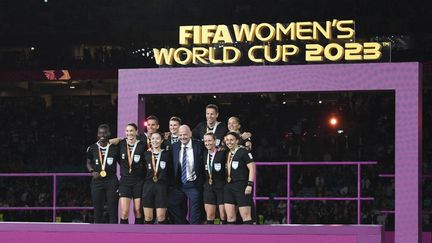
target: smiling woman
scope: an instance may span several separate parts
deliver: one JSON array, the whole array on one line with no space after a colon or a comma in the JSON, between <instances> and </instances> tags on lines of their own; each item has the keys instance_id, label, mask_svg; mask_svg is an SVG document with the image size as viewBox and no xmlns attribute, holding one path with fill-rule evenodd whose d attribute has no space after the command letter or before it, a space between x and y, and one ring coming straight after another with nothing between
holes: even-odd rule
<instances>
[{"instance_id":1,"label":"smiling woman","mask_svg":"<svg viewBox=\"0 0 432 243\"><path fill-rule=\"evenodd\" d=\"M94 223L106 223L104 219L104 206L106 202L108 207L107 211L109 216L109 223L114 224L118 224L118 197L117 192L119 183L116 174L117 169L118 147L108 142L109 136L111 135L109 126L107 124L103 124L98 127L98 142L95 143L89 146L87 150L87 168L92 174L91 191L94 208Z\"/></svg>"},{"instance_id":2,"label":"smiling woman","mask_svg":"<svg viewBox=\"0 0 432 243\"><path fill-rule=\"evenodd\" d=\"M145 174L146 168L144 164L144 153L147 149L145 142L137 140L138 128L135 123L130 123L126 126L125 131L126 139L121 140L119 144L119 152L120 172L121 176L119 190L121 217L120 223L125 224L129 224L129 211L131 202L133 201L134 208L135 224L143 224L143 219L141 207L141 195L143 184L143 179Z\"/></svg>"}]
</instances>

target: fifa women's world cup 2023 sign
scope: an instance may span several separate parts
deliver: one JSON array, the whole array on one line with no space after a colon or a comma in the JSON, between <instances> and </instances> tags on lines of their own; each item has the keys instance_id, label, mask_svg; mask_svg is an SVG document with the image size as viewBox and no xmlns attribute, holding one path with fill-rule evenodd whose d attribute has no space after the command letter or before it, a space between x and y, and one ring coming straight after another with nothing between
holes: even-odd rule
<instances>
[{"instance_id":1,"label":"fifa women's world cup 2023 sign","mask_svg":"<svg viewBox=\"0 0 432 243\"><path fill-rule=\"evenodd\" d=\"M267 62L272 63L288 63L296 57L309 62L370 61L379 60L382 55L382 44L378 42L365 42L361 43L355 42L355 20L332 20L324 23L316 22L292 22L287 24L275 23L277 24L262 23L258 24L222 25L179 26L179 44L183 47L171 48L153 49L156 65L169 65L178 64L182 65L233 64L239 62L244 55L252 62L257 63ZM243 48L238 47L243 44Z\"/></svg>"}]
</instances>

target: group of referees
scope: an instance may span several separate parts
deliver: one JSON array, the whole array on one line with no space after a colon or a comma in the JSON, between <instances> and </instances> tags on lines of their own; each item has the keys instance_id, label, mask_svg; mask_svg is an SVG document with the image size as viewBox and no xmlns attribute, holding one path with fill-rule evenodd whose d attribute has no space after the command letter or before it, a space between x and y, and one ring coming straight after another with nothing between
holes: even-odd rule
<instances>
[{"instance_id":1,"label":"group of referees","mask_svg":"<svg viewBox=\"0 0 432 243\"><path fill-rule=\"evenodd\" d=\"M87 168L92 175L91 192L94 208L94 223L106 223L103 208L107 205L108 223L118 224L118 207L120 203L120 223L129 224L129 211L133 202L135 224L189 224L214 224L217 213L221 224L253 223L252 215L254 211L252 192L255 179L255 166L251 152L251 132L241 132L240 120L236 117L229 118L228 125L218 121L219 111L217 105L209 104L205 109L206 121L200 123L192 130L188 125L182 124L180 117L172 117L169 121L169 132L163 134L159 132L159 119L154 115L147 117L147 133L139 134L137 124L131 123L125 127L125 138L110 138L110 127L105 124L99 125L97 133L98 141L87 148ZM117 163L120 169L120 181L117 177Z\"/></svg>"}]
</instances>

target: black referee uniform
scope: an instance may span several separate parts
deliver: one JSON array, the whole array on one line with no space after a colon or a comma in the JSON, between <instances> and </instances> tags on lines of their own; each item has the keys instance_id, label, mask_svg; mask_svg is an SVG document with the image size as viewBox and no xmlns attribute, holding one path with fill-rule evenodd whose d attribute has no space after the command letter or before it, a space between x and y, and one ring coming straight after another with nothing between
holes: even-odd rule
<instances>
[{"instance_id":1,"label":"black referee uniform","mask_svg":"<svg viewBox=\"0 0 432 243\"><path fill-rule=\"evenodd\" d=\"M151 144L150 139L147 135L146 133L141 133L143 134L138 134L137 139L138 140L140 140L144 145L144 146L146 149L147 150L151 148Z\"/></svg>"},{"instance_id":2,"label":"black referee uniform","mask_svg":"<svg viewBox=\"0 0 432 243\"><path fill-rule=\"evenodd\" d=\"M170 152L165 150L161 150L158 154L154 154L151 150L144 153L145 157L145 161L147 169L143 188L142 197L143 207L148 208L168 208L168 189L169 185L174 177L174 173L173 168L171 154ZM156 173L152 164L154 163L155 168L157 168Z\"/></svg>"},{"instance_id":3,"label":"black referee uniform","mask_svg":"<svg viewBox=\"0 0 432 243\"><path fill-rule=\"evenodd\" d=\"M172 144L173 144L179 141L179 140L178 136L173 136L172 134L167 138L169 139L165 139L162 146L161 147L168 151L170 151L172 148Z\"/></svg>"},{"instance_id":4,"label":"black referee uniform","mask_svg":"<svg viewBox=\"0 0 432 243\"><path fill-rule=\"evenodd\" d=\"M206 181L204 185L203 196L203 200L205 204L220 205L224 204L223 195L224 197L224 187L226 183L225 165L226 161L226 151L216 151L214 157L206 150L204 153L204 160L206 175Z\"/></svg>"},{"instance_id":5,"label":"black referee uniform","mask_svg":"<svg viewBox=\"0 0 432 243\"><path fill-rule=\"evenodd\" d=\"M136 144L128 144L126 138L119 143L120 171L121 175L119 189L119 196L133 199L137 198L141 198L142 190L146 168L144 157L144 153L147 149L146 145L144 142L137 140ZM132 161L129 165L129 158Z\"/></svg>"},{"instance_id":6,"label":"black referee uniform","mask_svg":"<svg viewBox=\"0 0 432 243\"><path fill-rule=\"evenodd\" d=\"M102 147L97 144L91 144L87 150L87 158L90 162L90 165L93 170L101 174L103 164L105 164L104 170L107 176L103 177L93 178L91 184L91 193L94 206L94 223L106 223L104 220L104 212L105 198L107 205L107 211L109 218L109 223L114 224L118 224L118 196L117 192L119 184L116 174L116 170L118 159L118 146L111 144L105 147Z\"/></svg>"},{"instance_id":7,"label":"black referee uniform","mask_svg":"<svg viewBox=\"0 0 432 243\"><path fill-rule=\"evenodd\" d=\"M216 140L216 147L220 147L224 138L224 137L228 131L227 125L221 122L216 122L216 126L209 128L206 121L200 123L192 130L193 138L203 141L204 136L207 132L211 132L215 134Z\"/></svg>"},{"instance_id":8,"label":"black referee uniform","mask_svg":"<svg viewBox=\"0 0 432 243\"><path fill-rule=\"evenodd\" d=\"M246 148L242 147L238 147L233 156L232 152L228 151L228 154L231 153L230 165L231 169L230 175L231 181L226 184L224 188L224 202L230 204L234 204L240 207L247 206L253 206L252 193L248 195L245 195L245 190L247 185L249 174L249 170L247 164L253 162L253 158L250 152ZM227 170L227 180L228 178L228 167ZM227 168L229 163L227 158Z\"/></svg>"}]
</instances>

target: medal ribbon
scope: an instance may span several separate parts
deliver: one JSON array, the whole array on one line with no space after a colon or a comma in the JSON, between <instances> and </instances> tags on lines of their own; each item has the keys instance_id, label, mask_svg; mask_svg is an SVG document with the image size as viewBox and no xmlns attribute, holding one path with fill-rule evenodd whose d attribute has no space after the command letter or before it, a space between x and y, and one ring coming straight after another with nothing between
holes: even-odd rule
<instances>
[{"instance_id":1,"label":"medal ribbon","mask_svg":"<svg viewBox=\"0 0 432 243\"><path fill-rule=\"evenodd\" d=\"M209 178L212 179L212 174L213 164L214 158L215 152L213 156L213 152L212 155L209 150L207 157L207 162L205 163L207 163ZM212 157L210 160L210 156Z\"/></svg>"},{"instance_id":2,"label":"medal ribbon","mask_svg":"<svg viewBox=\"0 0 432 243\"><path fill-rule=\"evenodd\" d=\"M102 157L101 146L98 142L97 145L98 145L99 161L102 162L101 165L101 171L104 171L105 170L106 162L108 155L110 144L108 143L105 155L104 155L102 160Z\"/></svg>"},{"instance_id":3,"label":"medal ribbon","mask_svg":"<svg viewBox=\"0 0 432 243\"><path fill-rule=\"evenodd\" d=\"M137 140L134 144L134 146L131 153L131 151L130 151L128 142L126 141L127 152L128 158L129 171L133 170L132 169L132 159L131 159L135 152L136 147L139 142L139 140Z\"/></svg>"},{"instance_id":4,"label":"medal ribbon","mask_svg":"<svg viewBox=\"0 0 432 243\"><path fill-rule=\"evenodd\" d=\"M152 150L152 158L151 156L152 161L150 162L152 162L153 172L154 176L157 176L157 174L162 153L165 150L161 149L159 153L159 155L157 159L156 163L155 165L155 160L154 155Z\"/></svg>"},{"instance_id":5,"label":"medal ribbon","mask_svg":"<svg viewBox=\"0 0 432 243\"><path fill-rule=\"evenodd\" d=\"M229 155L227 159L227 165L228 173L228 177L231 177L231 163L236 152L238 151L239 147L237 147L233 153L231 152L229 152Z\"/></svg>"}]
</instances>

